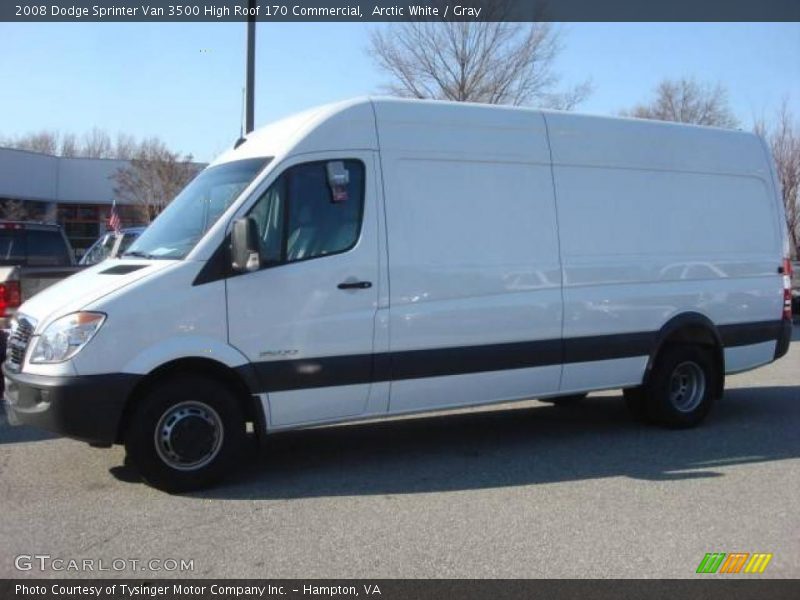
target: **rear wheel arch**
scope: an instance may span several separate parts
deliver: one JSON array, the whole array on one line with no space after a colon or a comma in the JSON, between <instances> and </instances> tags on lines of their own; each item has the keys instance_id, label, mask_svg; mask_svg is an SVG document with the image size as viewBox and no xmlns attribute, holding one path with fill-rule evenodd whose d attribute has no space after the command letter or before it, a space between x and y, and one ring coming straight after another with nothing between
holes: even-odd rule
<instances>
[{"instance_id":1,"label":"rear wheel arch","mask_svg":"<svg viewBox=\"0 0 800 600\"><path fill-rule=\"evenodd\" d=\"M126 402L117 432L116 441L122 444L130 418L139 402L160 383L177 376L196 374L205 377L210 377L225 385L238 400L246 420L254 423L254 430L258 436L265 430L266 422L262 406L254 396L257 385L256 377L250 366L234 369L213 359L198 357L188 357L170 361L156 368L146 375L135 385Z\"/></svg>"},{"instance_id":2,"label":"rear wheel arch","mask_svg":"<svg viewBox=\"0 0 800 600\"><path fill-rule=\"evenodd\" d=\"M646 384L652 372L653 367L659 355L666 347L678 344L700 346L706 348L710 351L715 363L716 377L714 384L714 391L716 396L721 396L724 386L725 367L724 358L724 346L718 329L708 317L700 313L694 312L687 312L676 316L669 320L661 329L657 335L655 344L649 356L643 380Z\"/></svg>"}]
</instances>

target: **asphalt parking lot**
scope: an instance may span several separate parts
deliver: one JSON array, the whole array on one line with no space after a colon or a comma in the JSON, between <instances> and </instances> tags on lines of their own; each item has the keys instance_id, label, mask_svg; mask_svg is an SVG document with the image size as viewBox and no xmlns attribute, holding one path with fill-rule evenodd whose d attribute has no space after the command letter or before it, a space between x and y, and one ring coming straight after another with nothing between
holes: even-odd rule
<instances>
[{"instance_id":1,"label":"asphalt parking lot","mask_svg":"<svg viewBox=\"0 0 800 600\"><path fill-rule=\"evenodd\" d=\"M277 435L230 483L208 492L181 497L164 494L141 484L123 464L122 449L103 450L0 422L0 577L93 576L93 572L17 571L14 565L16 556L42 554L68 559L162 559L193 560L192 572L105 571L102 576L283 577L691 577L706 552L768 552L775 555L762 577L799 577L800 568L800 326L796 324L790 354L768 367L729 378L725 397L702 428L669 432L632 423L617 392L595 395L578 407L557 408L534 401L491 409Z\"/></svg>"}]
</instances>

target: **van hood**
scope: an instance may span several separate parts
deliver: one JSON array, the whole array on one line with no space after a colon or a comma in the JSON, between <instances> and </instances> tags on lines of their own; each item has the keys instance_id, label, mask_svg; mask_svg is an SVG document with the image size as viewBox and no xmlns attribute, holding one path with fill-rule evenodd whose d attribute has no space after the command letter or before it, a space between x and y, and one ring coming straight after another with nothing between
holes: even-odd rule
<instances>
[{"instance_id":1,"label":"van hood","mask_svg":"<svg viewBox=\"0 0 800 600\"><path fill-rule=\"evenodd\" d=\"M170 260L146 260L110 259L88 268L50 286L23 303L17 312L37 320L37 333L57 318L78 311L111 293L181 262Z\"/></svg>"}]
</instances>

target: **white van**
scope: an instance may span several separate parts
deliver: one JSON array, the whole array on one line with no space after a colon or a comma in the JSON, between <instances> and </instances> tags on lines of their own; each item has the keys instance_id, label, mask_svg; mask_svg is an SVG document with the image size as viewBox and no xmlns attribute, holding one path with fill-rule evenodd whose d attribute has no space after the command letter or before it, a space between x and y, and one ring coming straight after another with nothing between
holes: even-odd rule
<instances>
[{"instance_id":1,"label":"white van","mask_svg":"<svg viewBox=\"0 0 800 600\"><path fill-rule=\"evenodd\" d=\"M229 471L242 453L248 422L259 435L293 428L530 398L575 399L595 390L622 388L628 404L642 419L673 427L697 425L722 393L724 375L767 364L786 353L790 337L790 262L785 222L768 151L758 137L748 133L663 123L481 105L365 98L308 111L264 127L205 169L119 259L103 262L48 289L23 304L11 331L5 394L10 420L35 425L98 445L125 444L128 457L150 484L175 492L207 485Z\"/></svg>"}]
</instances>

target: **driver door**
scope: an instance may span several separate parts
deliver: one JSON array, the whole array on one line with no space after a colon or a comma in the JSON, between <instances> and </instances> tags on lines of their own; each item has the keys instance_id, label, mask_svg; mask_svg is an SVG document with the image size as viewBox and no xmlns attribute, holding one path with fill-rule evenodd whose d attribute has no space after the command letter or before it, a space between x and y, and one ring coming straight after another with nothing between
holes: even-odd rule
<instances>
[{"instance_id":1,"label":"driver door","mask_svg":"<svg viewBox=\"0 0 800 600\"><path fill-rule=\"evenodd\" d=\"M229 339L254 364L263 390L267 393L270 427L278 427L334 420L362 414L366 410L371 384L374 323L378 296L378 247L376 186L369 174L373 172L372 153L349 152L345 156L289 163L247 213L258 223L261 267L257 271L235 275L227 280ZM332 181L331 172L339 174L338 184Z\"/></svg>"}]
</instances>

